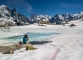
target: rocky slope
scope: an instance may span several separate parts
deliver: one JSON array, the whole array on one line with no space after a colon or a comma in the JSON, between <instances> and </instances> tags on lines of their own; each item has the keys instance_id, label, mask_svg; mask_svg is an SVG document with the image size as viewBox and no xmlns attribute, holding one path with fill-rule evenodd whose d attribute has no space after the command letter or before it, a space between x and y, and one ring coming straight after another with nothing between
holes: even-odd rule
<instances>
[{"instance_id":1,"label":"rocky slope","mask_svg":"<svg viewBox=\"0 0 83 60\"><path fill-rule=\"evenodd\" d=\"M12 9L12 10L8 7L4 5L1 5L0 8L0 21L1 25L4 25L5 24L6 26L7 22L11 21L9 22L12 22L11 25L23 25L28 24L29 20L28 18L21 14L17 13L16 9Z\"/></svg>"}]
</instances>

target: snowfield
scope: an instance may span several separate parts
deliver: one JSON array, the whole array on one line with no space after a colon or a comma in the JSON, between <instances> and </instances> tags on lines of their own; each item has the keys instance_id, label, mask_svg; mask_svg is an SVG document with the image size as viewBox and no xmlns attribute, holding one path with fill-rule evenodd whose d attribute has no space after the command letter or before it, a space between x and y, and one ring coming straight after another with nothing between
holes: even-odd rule
<instances>
[{"instance_id":1,"label":"snowfield","mask_svg":"<svg viewBox=\"0 0 83 60\"><path fill-rule=\"evenodd\" d=\"M58 32L62 34L59 35L49 39L48 41L52 41L52 42L44 44L38 45L32 45L37 48L39 48L35 50L31 50L25 51L25 48L19 49L21 50L17 50L13 53L15 54L9 54L5 55L7 54L1 54L0 52L0 60L83 60L83 21L79 20L75 20L77 21L73 21L69 22L69 24L64 25L66 26L58 25L51 25L39 26L36 24L34 24L26 26L22 26L12 27L10 29L11 33L6 33L10 36L12 32L13 33L17 33L19 34L15 34L13 35L18 35L28 33L26 32L41 33L48 33L53 32L51 33ZM76 25L77 26L71 27L68 26L71 24L72 24L72 23ZM2 45L2 43L4 43L1 39L0 41L0 45ZM1 33L0 35L1 37ZM23 52L20 52L21 51Z\"/></svg>"}]
</instances>

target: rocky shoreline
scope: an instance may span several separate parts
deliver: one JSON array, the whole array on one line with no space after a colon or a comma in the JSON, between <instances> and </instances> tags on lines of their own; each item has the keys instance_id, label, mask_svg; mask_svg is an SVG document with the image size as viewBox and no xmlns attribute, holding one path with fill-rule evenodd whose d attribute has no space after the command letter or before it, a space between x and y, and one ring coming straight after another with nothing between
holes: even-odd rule
<instances>
[{"instance_id":1,"label":"rocky shoreline","mask_svg":"<svg viewBox=\"0 0 83 60\"><path fill-rule=\"evenodd\" d=\"M19 45L21 44L16 44L8 46L0 46L0 52L3 54L13 54L15 50L18 50L24 47L25 48L27 49L25 50L32 50L37 49L32 46L34 45L27 43L29 44L25 44Z\"/></svg>"}]
</instances>

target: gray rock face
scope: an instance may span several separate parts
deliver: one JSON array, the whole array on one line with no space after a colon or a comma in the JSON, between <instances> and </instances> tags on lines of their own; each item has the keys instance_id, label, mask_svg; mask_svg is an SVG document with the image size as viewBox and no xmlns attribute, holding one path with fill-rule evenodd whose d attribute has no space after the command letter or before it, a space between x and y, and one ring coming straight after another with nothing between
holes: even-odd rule
<instances>
[{"instance_id":1,"label":"gray rock face","mask_svg":"<svg viewBox=\"0 0 83 60\"><path fill-rule=\"evenodd\" d=\"M11 10L10 8L4 5L1 5L0 8L0 22L3 21L8 21L9 20L15 22L15 24L19 26L20 25L24 25L29 24L29 19L23 15L18 13L17 12L15 8Z\"/></svg>"}]
</instances>

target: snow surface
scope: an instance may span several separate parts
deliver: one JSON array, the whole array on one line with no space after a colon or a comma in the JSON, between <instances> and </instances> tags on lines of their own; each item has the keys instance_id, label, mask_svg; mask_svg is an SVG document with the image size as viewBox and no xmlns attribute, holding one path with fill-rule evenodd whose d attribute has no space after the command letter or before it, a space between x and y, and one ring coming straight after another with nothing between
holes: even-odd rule
<instances>
[{"instance_id":1,"label":"snow surface","mask_svg":"<svg viewBox=\"0 0 83 60\"><path fill-rule=\"evenodd\" d=\"M72 21L68 24L65 25L67 26L57 25L51 25L41 26L43 27L36 25L38 24L34 24L26 26L12 27L10 29L11 32L18 33L19 35L21 34L25 34L27 32L41 33L45 33L56 32L63 33L59 35L49 39L48 41L52 41L52 42L40 45L35 45L33 46L39 49L35 50L31 50L25 51L25 48L20 49L22 50L17 50L13 53L15 54L6 54L8 55L2 54L0 52L0 60L83 60L83 21L79 20L75 20L77 21ZM71 25L72 23L76 25L75 27L69 27L70 23ZM0 40L0 43L4 43L4 42ZM9 32L8 36L10 34Z\"/></svg>"}]
</instances>

